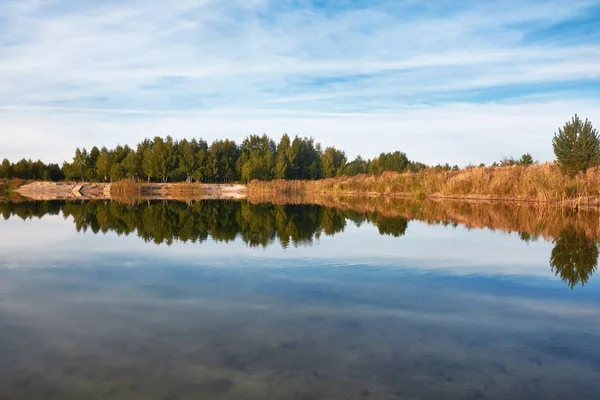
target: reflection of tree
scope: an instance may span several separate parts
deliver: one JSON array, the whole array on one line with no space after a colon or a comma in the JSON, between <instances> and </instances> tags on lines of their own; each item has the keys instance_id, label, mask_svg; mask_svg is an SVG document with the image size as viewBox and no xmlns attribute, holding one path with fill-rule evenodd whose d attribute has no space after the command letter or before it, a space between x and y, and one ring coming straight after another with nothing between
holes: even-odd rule
<instances>
[{"instance_id":1,"label":"reflection of tree","mask_svg":"<svg viewBox=\"0 0 600 400\"><path fill-rule=\"evenodd\" d=\"M550 263L552 270L556 275L561 277L572 289L578 284L584 285L595 271L597 267L599 252L599 246L597 241L587 238L584 232L576 230L572 225L560 232L554 241L554 247L551 254Z\"/></svg>"},{"instance_id":2,"label":"reflection of tree","mask_svg":"<svg viewBox=\"0 0 600 400\"><path fill-rule=\"evenodd\" d=\"M535 234L533 234L526 232L520 232L519 235L520 239L525 242L529 244L529 243L537 241L539 237Z\"/></svg>"},{"instance_id":3,"label":"reflection of tree","mask_svg":"<svg viewBox=\"0 0 600 400\"><path fill-rule=\"evenodd\" d=\"M390 235L395 237L399 237L404 235L406 230L408 226L408 220L402 217L394 217L392 218L388 217L384 218L380 217L377 220L377 224L378 230L381 235Z\"/></svg>"},{"instance_id":4,"label":"reflection of tree","mask_svg":"<svg viewBox=\"0 0 600 400\"><path fill-rule=\"evenodd\" d=\"M358 223L369 221L378 226L381 234L389 234L397 237L403 235L407 225L407 219L400 217L385 217L377 213L362 213L315 205L296 205L252 204L247 202L227 201L200 201L187 204L182 202L152 201L135 204L127 204L105 201L85 201L81 202L36 202L16 204L8 203L0 203L0 212L6 219L15 214L24 219L62 212L65 217L71 217L78 232L90 230L94 233L113 231L119 235L126 235L134 233L147 242L172 244L175 240L186 242L204 242L209 236L215 240L228 242L240 237L249 246L267 246L277 239L285 248L290 245L311 244L314 238L319 238L322 234L334 235L344 230L347 218Z\"/></svg>"}]
</instances>

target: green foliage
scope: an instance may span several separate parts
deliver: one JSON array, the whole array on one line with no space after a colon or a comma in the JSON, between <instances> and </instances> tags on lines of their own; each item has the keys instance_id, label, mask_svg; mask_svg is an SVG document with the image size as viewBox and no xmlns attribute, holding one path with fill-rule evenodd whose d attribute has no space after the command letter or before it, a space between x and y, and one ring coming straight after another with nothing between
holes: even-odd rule
<instances>
[{"instance_id":1,"label":"green foliage","mask_svg":"<svg viewBox=\"0 0 600 400\"><path fill-rule=\"evenodd\" d=\"M240 149L240 155L237 161L237 171L242 181L248 182L254 179L265 180L269 180L273 179L275 175L276 153L276 147L275 142L270 139L265 135L261 137L255 135L251 135L242 142Z\"/></svg>"},{"instance_id":2,"label":"green foliage","mask_svg":"<svg viewBox=\"0 0 600 400\"><path fill-rule=\"evenodd\" d=\"M323 151L313 138L295 136L293 140L285 133L277 144L266 135L248 135L240 145L230 140L216 140L210 145L203 139L185 139L178 141L169 136L142 140L135 148L119 145L112 149L94 147L89 151L85 148L77 148L71 162L64 162L61 169L56 165L45 166L25 160L13 165L6 159L0 167L0 177L17 177L25 179L53 179L82 180L108 182L126 178L160 182L222 182L282 179L289 180L313 180L370 173L380 174L386 171L417 172L427 168L425 164L408 160L404 152L382 153L373 160L366 160L359 156L349 163L344 152L334 147L328 147ZM31 167L22 164L35 164L36 172L30 172Z\"/></svg>"},{"instance_id":3,"label":"green foliage","mask_svg":"<svg viewBox=\"0 0 600 400\"><path fill-rule=\"evenodd\" d=\"M600 164L600 139L596 131L587 119L584 122L576 115L568 122L554 135L553 142L553 149L559 165L564 172L573 175L581 171L585 171L590 168Z\"/></svg>"},{"instance_id":4,"label":"green foliage","mask_svg":"<svg viewBox=\"0 0 600 400\"><path fill-rule=\"evenodd\" d=\"M47 180L58 181L64 179L64 175L59 165L54 163L46 164L39 160L35 161L23 159L13 164L8 159L4 159L0 165L0 179L13 179L36 180Z\"/></svg>"},{"instance_id":5,"label":"green foliage","mask_svg":"<svg viewBox=\"0 0 600 400\"><path fill-rule=\"evenodd\" d=\"M346 156L344 152L333 147L326 148L321 157L321 177L326 178L331 178L343 175L346 166L347 160Z\"/></svg>"},{"instance_id":6,"label":"green foliage","mask_svg":"<svg viewBox=\"0 0 600 400\"><path fill-rule=\"evenodd\" d=\"M526 153L522 155L519 161L519 164L522 165L527 166L532 165L535 163L533 158L531 154L530 153Z\"/></svg>"},{"instance_id":7,"label":"green foliage","mask_svg":"<svg viewBox=\"0 0 600 400\"><path fill-rule=\"evenodd\" d=\"M372 160L369 166L369 172L373 174L378 175L386 171L401 172L405 171L408 166L409 161L405 153L398 151L391 153L381 153L379 156Z\"/></svg>"},{"instance_id":8,"label":"green foliage","mask_svg":"<svg viewBox=\"0 0 600 400\"><path fill-rule=\"evenodd\" d=\"M313 138L301 138L296 136L292 142L291 155L290 159L291 161L292 170L290 174L290 179L297 179L304 180L309 179L313 180L321 178L321 154L320 145L315 145Z\"/></svg>"},{"instance_id":9,"label":"green foliage","mask_svg":"<svg viewBox=\"0 0 600 400\"><path fill-rule=\"evenodd\" d=\"M536 163L530 153L525 153L518 159L511 157L506 157L502 158L499 162L494 162L492 166L503 166L501 167L519 165L528 166L532 165Z\"/></svg>"},{"instance_id":10,"label":"green foliage","mask_svg":"<svg viewBox=\"0 0 600 400\"><path fill-rule=\"evenodd\" d=\"M110 175L111 167L111 158L109 153L107 149L103 147L98 157L96 162L97 176L104 181L107 181Z\"/></svg>"},{"instance_id":11,"label":"green foliage","mask_svg":"<svg viewBox=\"0 0 600 400\"><path fill-rule=\"evenodd\" d=\"M359 155L354 160L347 164L344 170L344 175L349 176L355 176L360 174L364 174L368 173L369 166L367 161L365 160Z\"/></svg>"}]
</instances>

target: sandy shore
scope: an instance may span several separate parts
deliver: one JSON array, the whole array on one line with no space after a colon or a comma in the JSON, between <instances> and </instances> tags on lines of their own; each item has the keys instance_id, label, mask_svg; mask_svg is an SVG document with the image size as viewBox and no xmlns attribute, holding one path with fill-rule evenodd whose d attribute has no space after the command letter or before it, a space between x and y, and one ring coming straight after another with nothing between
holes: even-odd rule
<instances>
[{"instance_id":1,"label":"sandy shore","mask_svg":"<svg viewBox=\"0 0 600 400\"><path fill-rule=\"evenodd\" d=\"M72 182L32 182L18 188L15 192L28 199L35 200L108 200L112 199L110 183ZM240 199L245 198L246 185L237 184L196 184L198 190L194 190L194 194L190 196L190 199ZM167 200L173 198L170 194L178 184L170 183L143 183L144 194L141 196L145 199L162 199ZM178 195L178 199L182 196Z\"/></svg>"}]
</instances>

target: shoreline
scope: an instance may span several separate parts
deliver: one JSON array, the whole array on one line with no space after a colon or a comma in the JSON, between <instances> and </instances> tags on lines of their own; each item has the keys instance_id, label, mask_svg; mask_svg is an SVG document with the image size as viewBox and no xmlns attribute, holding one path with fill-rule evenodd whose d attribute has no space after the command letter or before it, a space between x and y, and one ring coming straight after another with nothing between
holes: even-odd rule
<instances>
[{"instance_id":1,"label":"shoreline","mask_svg":"<svg viewBox=\"0 0 600 400\"><path fill-rule=\"evenodd\" d=\"M113 183L75 182L51 182L35 181L27 183L12 191L29 200L43 201L54 200L100 200L141 199L145 200L218 199L240 199L245 198L246 185L238 184L206 184L196 183L192 184L182 183L141 183L133 188L134 190L121 193L113 190Z\"/></svg>"},{"instance_id":2,"label":"shoreline","mask_svg":"<svg viewBox=\"0 0 600 400\"><path fill-rule=\"evenodd\" d=\"M270 199L287 198L292 199L320 197L331 199L342 197L396 199L413 199L443 201L454 201L470 203L513 204L524 204L575 208L596 209L600 208L600 196L590 196L578 198L567 198L563 200L545 200L526 198L512 198L487 195L448 195L436 193L428 194L338 190L324 189L315 186L313 181L284 181L284 187L281 181L253 182L246 185L239 183L216 184L194 183L145 183L139 182L123 191L119 188L115 190L114 183L78 182L58 182L34 181L25 183L21 186L9 191L27 200L41 201L58 200L111 200L128 202L132 200L211 200Z\"/></svg>"}]
</instances>

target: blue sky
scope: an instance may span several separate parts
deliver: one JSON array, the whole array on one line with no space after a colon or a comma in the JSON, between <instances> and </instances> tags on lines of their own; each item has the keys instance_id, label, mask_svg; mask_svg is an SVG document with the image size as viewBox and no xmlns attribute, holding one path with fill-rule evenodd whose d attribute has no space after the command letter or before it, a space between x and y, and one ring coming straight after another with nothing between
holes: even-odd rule
<instances>
[{"instance_id":1,"label":"blue sky","mask_svg":"<svg viewBox=\"0 0 600 400\"><path fill-rule=\"evenodd\" d=\"M431 163L446 162L462 164L485 162L529 152L542 161L552 159L551 136L575 112L600 126L600 0L477 1L435 1L395 0L357 1L252 0L138 1L4 0L0 6L0 158L16 159L24 156L56 162L71 157L75 146L134 144L146 136L203 137L209 141L222 136L239 140L249 133L266 133L277 139L283 132L315 137L321 144L342 147L351 158L359 154L369 158L382 151L403 150L412 158Z\"/></svg>"}]
</instances>

